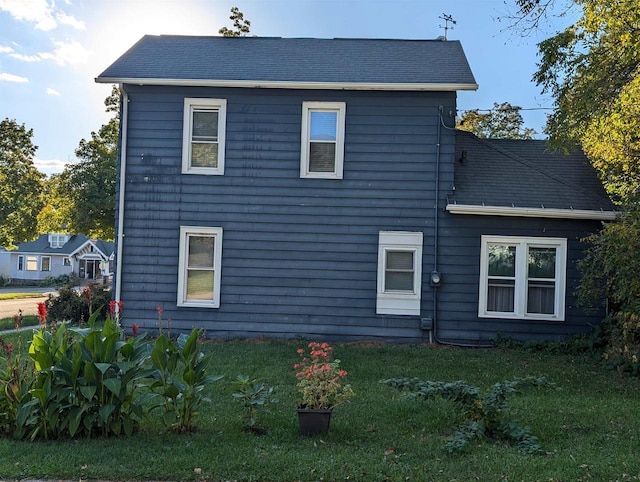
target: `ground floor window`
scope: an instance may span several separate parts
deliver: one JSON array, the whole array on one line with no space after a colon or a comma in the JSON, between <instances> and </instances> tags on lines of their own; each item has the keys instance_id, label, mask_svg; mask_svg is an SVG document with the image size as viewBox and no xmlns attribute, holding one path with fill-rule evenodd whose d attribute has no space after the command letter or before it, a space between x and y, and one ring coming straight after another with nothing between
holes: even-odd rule
<instances>
[{"instance_id":1,"label":"ground floor window","mask_svg":"<svg viewBox=\"0 0 640 482\"><path fill-rule=\"evenodd\" d=\"M51 269L51 258L48 256L43 256L41 259L41 271L50 271Z\"/></svg>"},{"instance_id":2,"label":"ground floor window","mask_svg":"<svg viewBox=\"0 0 640 482\"><path fill-rule=\"evenodd\" d=\"M479 317L486 317L553 320L564 320L565 300L567 240L562 238L510 237L508 236L482 236L479 299Z\"/></svg>"},{"instance_id":3,"label":"ground floor window","mask_svg":"<svg viewBox=\"0 0 640 482\"><path fill-rule=\"evenodd\" d=\"M180 243L177 305L182 306L198 306L216 308L220 306L220 290L222 247L222 228L214 227L202 227L182 226L180 232Z\"/></svg>"},{"instance_id":4,"label":"ground floor window","mask_svg":"<svg viewBox=\"0 0 640 482\"><path fill-rule=\"evenodd\" d=\"M422 256L423 234L419 232L406 232L383 231L379 233L377 298L376 313L381 314L410 315L420 316L421 290Z\"/></svg>"},{"instance_id":5,"label":"ground floor window","mask_svg":"<svg viewBox=\"0 0 640 482\"><path fill-rule=\"evenodd\" d=\"M27 271L37 271L38 269L38 257L36 256L27 256L26 259L26 267Z\"/></svg>"}]
</instances>

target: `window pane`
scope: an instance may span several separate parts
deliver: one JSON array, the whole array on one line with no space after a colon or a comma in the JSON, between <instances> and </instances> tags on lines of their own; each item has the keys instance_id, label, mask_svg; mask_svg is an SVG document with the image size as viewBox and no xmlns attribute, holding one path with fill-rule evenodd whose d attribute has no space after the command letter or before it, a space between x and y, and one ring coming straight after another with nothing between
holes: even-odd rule
<instances>
[{"instance_id":1,"label":"window pane","mask_svg":"<svg viewBox=\"0 0 640 482\"><path fill-rule=\"evenodd\" d=\"M545 248L533 247L529 249L528 272L528 278L544 278L555 279L556 248Z\"/></svg>"},{"instance_id":2,"label":"window pane","mask_svg":"<svg viewBox=\"0 0 640 482\"><path fill-rule=\"evenodd\" d=\"M414 254L413 251L387 251L387 270L408 270L413 271L414 260L413 257Z\"/></svg>"},{"instance_id":3,"label":"window pane","mask_svg":"<svg viewBox=\"0 0 640 482\"><path fill-rule=\"evenodd\" d=\"M27 259L26 267L28 271L37 271L38 267L37 268L38 260L36 256L28 256Z\"/></svg>"},{"instance_id":4,"label":"window pane","mask_svg":"<svg viewBox=\"0 0 640 482\"><path fill-rule=\"evenodd\" d=\"M214 244L215 240L214 237L208 236L207 237L201 236L189 236L188 268L206 268L213 269L214 265Z\"/></svg>"},{"instance_id":5,"label":"window pane","mask_svg":"<svg viewBox=\"0 0 640 482\"><path fill-rule=\"evenodd\" d=\"M413 272L401 272L387 271L385 275L385 291L404 291L413 292L414 290L413 284L414 276Z\"/></svg>"},{"instance_id":6,"label":"window pane","mask_svg":"<svg viewBox=\"0 0 640 482\"><path fill-rule=\"evenodd\" d=\"M192 145L192 152L191 167L218 167L218 143L194 143Z\"/></svg>"},{"instance_id":7,"label":"window pane","mask_svg":"<svg viewBox=\"0 0 640 482\"><path fill-rule=\"evenodd\" d=\"M555 281L529 281L528 286L527 309L527 313L550 314L554 314L555 310Z\"/></svg>"},{"instance_id":8,"label":"window pane","mask_svg":"<svg viewBox=\"0 0 640 482\"><path fill-rule=\"evenodd\" d=\"M218 138L218 111L204 110L206 111L194 111L193 114L192 138L194 141L201 140L212 140L216 141Z\"/></svg>"},{"instance_id":9,"label":"window pane","mask_svg":"<svg viewBox=\"0 0 640 482\"><path fill-rule=\"evenodd\" d=\"M510 313L514 312L515 280L489 279L488 281L487 304L487 311Z\"/></svg>"},{"instance_id":10,"label":"window pane","mask_svg":"<svg viewBox=\"0 0 640 482\"><path fill-rule=\"evenodd\" d=\"M315 111L310 111L310 140L315 141L319 140L326 141L336 141L337 139L336 135L337 129L337 112Z\"/></svg>"},{"instance_id":11,"label":"window pane","mask_svg":"<svg viewBox=\"0 0 640 482\"><path fill-rule=\"evenodd\" d=\"M514 246L498 245L489 245L489 257L488 276L496 276L515 277L515 265L516 247Z\"/></svg>"},{"instance_id":12,"label":"window pane","mask_svg":"<svg viewBox=\"0 0 640 482\"><path fill-rule=\"evenodd\" d=\"M42 260L42 271L50 271L50 258L48 257L43 257Z\"/></svg>"},{"instance_id":13,"label":"window pane","mask_svg":"<svg viewBox=\"0 0 640 482\"><path fill-rule=\"evenodd\" d=\"M310 148L309 171L312 172L335 172L335 143L326 143L310 142Z\"/></svg>"},{"instance_id":14,"label":"window pane","mask_svg":"<svg viewBox=\"0 0 640 482\"><path fill-rule=\"evenodd\" d=\"M186 296L187 300L212 300L213 298L214 271L210 270L203 271L201 270L187 270L187 285Z\"/></svg>"}]
</instances>

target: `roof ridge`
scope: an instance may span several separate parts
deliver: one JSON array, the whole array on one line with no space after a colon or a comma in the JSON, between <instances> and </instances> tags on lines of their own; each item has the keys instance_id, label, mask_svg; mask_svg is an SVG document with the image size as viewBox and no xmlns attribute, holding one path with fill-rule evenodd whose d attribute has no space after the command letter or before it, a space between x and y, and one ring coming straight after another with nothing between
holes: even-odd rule
<instances>
[{"instance_id":1,"label":"roof ridge","mask_svg":"<svg viewBox=\"0 0 640 482\"><path fill-rule=\"evenodd\" d=\"M554 174L532 162L510 151L492 143L490 139L481 138L477 136L472 132L456 129L457 132L462 132L470 135L490 149L497 151L519 163L524 165L538 172L544 176L554 180L566 186L576 190L586 195L594 200L603 200L603 197L595 194L590 190L579 185L566 180ZM541 140L531 139L534 141L543 141ZM530 141L524 139L520 141ZM517 139L511 139L515 141Z\"/></svg>"}]
</instances>

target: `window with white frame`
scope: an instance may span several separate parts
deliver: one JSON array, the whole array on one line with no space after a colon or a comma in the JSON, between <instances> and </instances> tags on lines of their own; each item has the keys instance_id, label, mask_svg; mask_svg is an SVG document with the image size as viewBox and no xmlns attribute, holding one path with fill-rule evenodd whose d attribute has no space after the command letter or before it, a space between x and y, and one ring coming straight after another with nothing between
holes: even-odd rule
<instances>
[{"instance_id":1,"label":"window with white frame","mask_svg":"<svg viewBox=\"0 0 640 482\"><path fill-rule=\"evenodd\" d=\"M343 173L345 124L346 104L342 102L303 102L302 111L301 165L300 170L300 177L305 178L343 179Z\"/></svg>"},{"instance_id":2,"label":"window with white frame","mask_svg":"<svg viewBox=\"0 0 640 482\"><path fill-rule=\"evenodd\" d=\"M17 267L18 271L23 271L24 269L24 257L23 255L19 255L18 258L18 265Z\"/></svg>"},{"instance_id":3,"label":"window with white frame","mask_svg":"<svg viewBox=\"0 0 640 482\"><path fill-rule=\"evenodd\" d=\"M184 98L182 173L218 175L224 174L225 143L226 113L226 99L193 98Z\"/></svg>"},{"instance_id":4,"label":"window with white frame","mask_svg":"<svg viewBox=\"0 0 640 482\"><path fill-rule=\"evenodd\" d=\"M41 271L50 271L51 269L51 257L47 256L43 256L41 259Z\"/></svg>"},{"instance_id":5,"label":"window with white frame","mask_svg":"<svg viewBox=\"0 0 640 482\"><path fill-rule=\"evenodd\" d=\"M567 239L563 238L514 237L502 236L482 236L481 241L480 285L479 290L479 317L551 320L564 321L565 312Z\"/></svg>"},{"instance_id":6,"label":"window with white frame","mask_svg":"<svg viewBox=\"0 0 640 482\"><path fill-rule=\"evenodd\" d=\"M27 256L26 259L26 270L29 271L37 271L38 269L38 257L36 256Z\"/></svg>"},{"instance_id":7,"label":"window with white frame","mask_svg":"<svg viewBox=\"0 0 640 482\"><path fill-rule=\"evenodd\" d=\"M71 258L67 257L66 257L64 258L63 259L63 266L67 267L71 266Z\"/></svg>"},{"instance_id":8,"label":"window with white frame","mask_svg":"<svg viewBox=\"0 0 640 482\"><path fill-rule=\"evenodd\" d=\"M51 248L62 248L66 243L68 240L68 235L62 234L50 234L49 237L49 244Z\"/></svg>"},{"instance_id":9,"label":"window with white frame","mask_svg":"<svg viewBox=\"0 0 640 482\"><path fill-rule=\"evenodd\" d=\"M381 231L379 235L378 258L378 272L376 314L408 315L420 316L421 293L422 259L423 233L419 232L405 232Z\"/></svg>"},{"instance_id":10,"label":"window with white frame","mask_svg":"<svg viewBox=\"0 0 640 482\"><path fill-rule=\"evenodd\" d=\"M182 226L180 230L180 242L178 288L178 294L177 305L182 306L194 306L216 308L220 306L220 289L223 228L211 227L202 227Z\"/></svg>"}]
</instances>

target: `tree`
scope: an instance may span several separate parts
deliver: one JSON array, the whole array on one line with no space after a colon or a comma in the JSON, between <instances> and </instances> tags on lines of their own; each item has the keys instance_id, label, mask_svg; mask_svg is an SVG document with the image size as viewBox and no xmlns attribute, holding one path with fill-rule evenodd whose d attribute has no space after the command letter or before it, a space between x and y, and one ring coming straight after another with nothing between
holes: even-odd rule
<instances>
[{"instance_id":1,"label":"tree","mask_svg":"<svg viewBox=\"0 0 640 482\"><path fill-rule=\"evenodd\" d=\"M556 108L549 118L545 129L556 148L579 143L598 171L610 195L618 202L625 205L637 204L640 200L640 75L640 3L636 0L575 0L574 3L582 8L582 16L574 23L561 32L539 44L541 59L533 79L555 98Z\"/></svg>"},{"instance_id":2,"label":"tree","mask_svg":"<svg viewBox=\"0 0 640 482\"><path fill-rule=\"evenodd\" d=\"M0 124L0 246L11 247L14 243L27 241L34 238L37 234L37 215L43 204L41 196L43 176L34 166L33 160L37 147L32 143L33 129L26 129L25 125L19 125L16 121L5 118Z\"/></svg>"},{"instance_id":3,"label":"tree","mask_svg":"<svg viewBox=\"0 0 640 482\"><path fill-rule=\"evenodd\" d=\"M72 204L67 192L66 179L68 171L64 170L63 173L53 175L48 179L44 181L43 196L44 202L44 206L37 217L38 232L43 234L48 233L70 233L70 225Z\"/></svg>"},{"instance_id":4,"label":"tree","mask_svg":"<svg viewBox=\"0 0 640 482\"><path fill-rule=\"evenodd\" d=\"M231 14L229 18L233 21L233 27L235 30L230 29L226 27L219 28L219 34L225 37L238 37L245 36L249 33L250 29L250 20L245 20L243 14L238 7L231 7Z\"/></svg>"},{"instance_id":5,"label":"tree","mask_svg":"<svg viewBox=\"0 0 640 482\"><path fill-rule=\"evenodd\" d=\"M106 111L116 114L96 132L91 132L91 140L82 139L75 153L80 162L68 165L58 177L52 179L48 187L50 196L47 207L59 215L55 220L61 230L106 239L113 239L115 235L115 205L117 169L117 152L119 137L119 117L120 93L117 87L113 86L111 94L105 100ZM67 225L65 230L63 225L65 220Z\"/></svg>"},{"instance_id":6,"label":"tree","mask_svg":"<svg viewBox=\"0 0 640 482\"><path fill-rule=\"evenodd\" d=\"M528 128L523 128L524 121L520 113L521 106L513 106L507 102L500 104L494 102L494 108L487 113L480 113L479 109L467 111L458 119L457 124L458 129L470 132L482 138L532 139L536 132L535 130Z\"/></svg>"}]
</instances>

